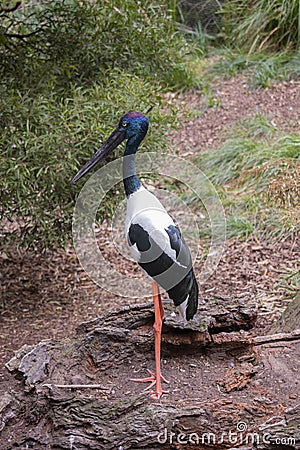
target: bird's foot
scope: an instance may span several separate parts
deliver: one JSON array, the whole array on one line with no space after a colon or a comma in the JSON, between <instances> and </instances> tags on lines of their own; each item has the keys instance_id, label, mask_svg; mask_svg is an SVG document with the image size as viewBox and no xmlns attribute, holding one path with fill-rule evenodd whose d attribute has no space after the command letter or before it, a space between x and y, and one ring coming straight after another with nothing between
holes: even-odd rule
<instances>
[{"instance_id":1,"label":"bird's foot","mask_svg":"<svg viewBox=\"0 0 300 450\"><path fill-rule=\"evenodd\" d=\"M150 389L154 386L156 386L156 390L150 392L150 396L152 399L159 400L162 395L162 394L167 393L169 392L167 391L162 390L161 386L161 382L157 383L157 377L156 373L153 372L148 369L146 370L148 371L150 376L148 377L137 379L130 379L130 381L138 382L142 382L144 383L148 382L151 384L145 388L144 391L146 391ZM160 374L160 381L162 381L168 384L169 384L169 381L164 377Z\"/></svg>"}]
</instances>

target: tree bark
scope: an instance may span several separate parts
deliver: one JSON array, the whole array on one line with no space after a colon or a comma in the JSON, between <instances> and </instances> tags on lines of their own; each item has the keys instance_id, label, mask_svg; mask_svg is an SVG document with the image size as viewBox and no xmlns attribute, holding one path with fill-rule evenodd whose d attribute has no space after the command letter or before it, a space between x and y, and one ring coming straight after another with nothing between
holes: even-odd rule
<instances>
[{"instance_id":1,"label":"tree bark","mask_svg":"<svg viewBox=\"0 0 300 450\"><path fill-rule=\"evenodd\" d=\"M263 359L267 357L268 345L289 345L296 356L299 346L299 333L278 335L264 339L250 334L257 316L256 306L227 298L216 298L201 306L195 320L184 324L174 313L170 304L165 305L166 314L162 338L162 369L170 382L168 395L163 396L161 402L151 401L149 391L143 392L140 384L131 382L129 378L143 376L147 366L153 366L153 305L146 304L116 310L78 327L76 335L69 339L43 341L35 346L23 346L7 364L7 368L14 376L11 392L4 395L0 401L1 450L10 450L17 448L90 450L109 449L213 449L248 448L273 449L275 439L285 439L289 446L280 448L299 449L299 407L291 397L289 409L286 400L256 384L267 369Z\"/></svg>"},{"instance_id":2,"label":"tree bark","mask_svg":"<svg viewBox=\"0 0 300 450\"><path fill-rule=\"evenodd\" d=\"M292 302L288 306L276 324L275 323L271 329L271 333L286 332L290 332L296 329L300 328L300 291L298 293Z\"/></svg>"}]
</instances>

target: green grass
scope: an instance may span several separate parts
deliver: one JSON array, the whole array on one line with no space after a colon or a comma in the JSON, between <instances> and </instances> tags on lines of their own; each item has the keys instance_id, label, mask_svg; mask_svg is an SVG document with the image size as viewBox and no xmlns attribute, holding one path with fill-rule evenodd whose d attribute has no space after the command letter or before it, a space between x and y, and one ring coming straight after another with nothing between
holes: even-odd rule
<instances>
[{"instance_id":1,"label":"green grass","mask_svg":"<svg viewBox=\"0 0 300 450\"><path fill-rule=\"evenodd\" d=\"M183 1L177 3L177 8L182 8L181 20L185 25L186 34L197 46L200 55L213 54L213 63L204 78L213 81L213 77L232 77L242 73L247 75L249 88L265 88L270 86L274 80L300 79L299 61L300 43L300 0L254 0L250 3L243 0L227 0L221 3L208 0L205 4L209 10L213 7L215 14L219 17L218 24L211 36L201 24L207 16L202 11L204 3L197 8L193 2Z\"/></svg>"},{"instance_id":2,"label":"green grass","mask_svg":"<svg viewBox=\"0 0 300 450\"><path fill-rule=\"evenodd\" d=\"M282 279L277 285L282 286L289 291L294 295L298 295L296 294L299 293L300 287L300 270L289 270L291 271L285 273ZM300 263L300 261L298 261L295 267L299 267Z\"/></svg>"},{"instance_id":3,"label":"green grass","mask_svg":"<svg viewBox=\"0 0 300 450\"><path fill-rule=\"evenodd\" d=\"M300 78L300 49L298 49L298 51L293 54L289 60L286 66L287 74L288 78L291 78L299 80Z\"/></svg>"},{"instance_id":4,"label":"green grass","mask_svg":"<svg viewBox=\"0 0 300 450\"><path fill-rule=\"evenodd\" d=\"M299 0L254 0L250 3L243 0L226 0L221 9L224 17L225 35L229 42L229 46L233 42L248 54L255 53L268 50L272 51L291 50L295 50L300 44L299 32L300 28L300 5Z\"/></svg>"},{"instance_id":5,"label":"green grass","mask_svg":"<svg viewBox=\"0 0 300 450\"><path fill-rule=\"evenodd\" d=\"M212 64L208 70L209 76L221 78L230 78L242 73L247 77L249 88L267 88L275 81L280 81L290 79L299 79L300 73L298 64L299 60L298 53L290 53L286 52L274 53L262 53L248 54L244 51L240 49L218 49L214 52L218 57L217 61Z\"/></svg>"},{"instance_id":6,"label":"green grass","mask_svg":"<svg viewBox=\"0 0 300 450\"><path fill-rule=\"evenodd\" d=\"M264 239L280 239L295 233L300 230L299 216L300 178L300 138L298 134L283 135L270 124L267 119L261 116L255 118L244 120L231 132L229 137L224 143L221 148L211 151L196 158L196 162L213 183L222 197L223 203L226 210L228 236L247 236L255 234Z\"/></svg>"}]
</instances>

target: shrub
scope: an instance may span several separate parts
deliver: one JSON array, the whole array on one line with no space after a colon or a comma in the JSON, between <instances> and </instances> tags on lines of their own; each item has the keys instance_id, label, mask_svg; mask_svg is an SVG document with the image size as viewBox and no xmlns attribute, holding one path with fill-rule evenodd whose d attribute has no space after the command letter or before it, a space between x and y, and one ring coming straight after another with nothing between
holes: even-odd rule
<instances>
[{"instance_id":1,"label":"shrub","mask_svg":"<svg viewBox=\"0 0 300 450\"><path fill-rule=\"evenodd\" d=\"M39 2L30 2L9 15L2 11L2 25L0 29L0 62L2 82L9 80L16 87L23 90L28 88L34 91L47 85L62 92L73 83L91 83L102 80L112 68L121 68L129 73L157 80L163 85L170 87L178 87L192 82L192 78L182 58L191 50L182 36L174 32L174 25L171 13L163 2L128 0L119 0L112 2L105 0L95 0L84 2L77 0L44 0Z\"/></svg>"},{"instance_id":2,"label":"shrub","mask_svg":"<svg viewBox=\"0 0 300 450\"><path fill-rule=\"evenodd\" d=\"M70 180L79 168L90 156L98 141L103 139L116 124L120 116L129 110L147 111L150 106L156 106L150 116L152 130L142 148L154 150L166 148L162 132L174 121L174 114L160 114L161 94L165 89L188 86L192 79L183 59L189 48L183 38L174 32L172 17L165 5L158 2L127 0L108 1L98 0L83 2L75 0L30 2L18 9L0 9L2 24L0 30L0 102L1 150L0 175L3 182L1 193L2 243L7 246L13 241L18 245L46 247L62 245L68 241L75 197L78 188L71 185ZM113 199L108 197L107 212L111 209Z\"/></svg>"}]
</instances>

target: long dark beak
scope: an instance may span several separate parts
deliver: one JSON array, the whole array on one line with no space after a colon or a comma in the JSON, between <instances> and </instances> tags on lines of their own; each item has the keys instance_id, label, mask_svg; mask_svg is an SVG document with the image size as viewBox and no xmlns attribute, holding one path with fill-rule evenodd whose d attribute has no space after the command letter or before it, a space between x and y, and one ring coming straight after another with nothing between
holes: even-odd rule
<instances>
[{"instance_id":1,"label":"long dark beak","mask_svg":"<svg viewBox=\"0 0 300 450\"><path fill-rule=\"evenodd\" d=\"M118 130L120 129L115 129L113 132L103 144L95 153L91 158L80 170L74 177L72 180L73 184L89 172L94 168L101 162L106 159L109 154L125 139L125 132Z\"/></svg>"}]
</instances>

